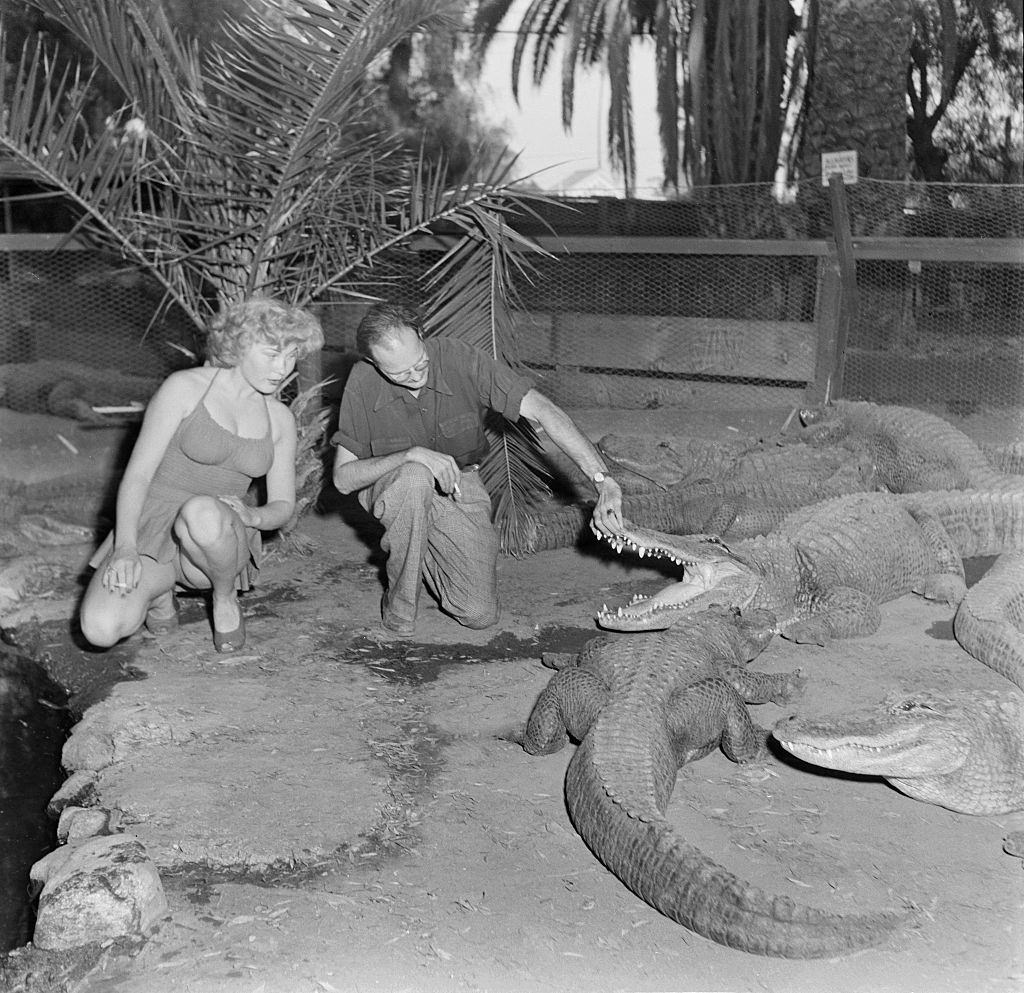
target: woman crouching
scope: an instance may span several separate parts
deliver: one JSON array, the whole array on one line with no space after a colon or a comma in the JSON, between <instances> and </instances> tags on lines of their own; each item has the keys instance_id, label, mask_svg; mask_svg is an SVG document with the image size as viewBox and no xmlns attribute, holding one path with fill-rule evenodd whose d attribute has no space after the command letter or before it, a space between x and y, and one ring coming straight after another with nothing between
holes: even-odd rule
<instances>
[{"instance_id":1,"label":"woman crouching","mask_svg":"<svg viewBox=\"0 0 1024 993\"><path fill-rule=\"evenodd\" d=\"M89 563L95 568L82 603L80 625L86 640L99 647L110 647L145 625L153 634L163 634L177 627L176 588L211 590L213 638L217 652L236 651L245 645L245 622L236 593L251 586L261 561L261 532L277 529L289 520L295 505L296 424L291 410L273 396L293 370L298 359L322 347L324 337L318 320L305 310L265 298L256 298L227 307L208 328L208 364L170 374L151 399L117 494L115 527ZM265 476L266 503L257 508L243 502L252 481Z\"/></svg>"}]
</instances>

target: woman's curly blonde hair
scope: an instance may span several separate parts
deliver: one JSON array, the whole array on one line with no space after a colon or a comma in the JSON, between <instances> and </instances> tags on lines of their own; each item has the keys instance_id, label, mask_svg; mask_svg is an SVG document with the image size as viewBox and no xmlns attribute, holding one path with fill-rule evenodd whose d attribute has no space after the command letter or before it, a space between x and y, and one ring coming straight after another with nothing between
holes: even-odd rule
<instances>
[{"instance_id":1,"label":"woman's curly blonde hair","mask_svg":"<svg viewBox=\"0 0 1024 993\"><path fill-rule=\"evenodd\" d=\"M243 352L254 342L266 342L283 349L296 346L299 359L321 348L325 339L319 319L307 310L266 297L253 297L247 300L228 305L210 323L207 330L207 358L212 365L226 368L236 365Z\"/></svg>"}]
</instances>

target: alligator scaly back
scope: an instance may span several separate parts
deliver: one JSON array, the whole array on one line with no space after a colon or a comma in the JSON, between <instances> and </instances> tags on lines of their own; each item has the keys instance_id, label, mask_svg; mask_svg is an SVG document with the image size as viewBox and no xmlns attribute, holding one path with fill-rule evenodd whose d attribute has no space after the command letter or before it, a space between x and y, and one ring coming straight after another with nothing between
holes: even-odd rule
<instances>
[{"instance_id":1,"label":"alligator scaly back","mask_svg":"<svg viewBox=\"0 0 1024 993\"><path fill-rule=\"evenodd\" d=\"M773 896L743 881L680 837L664 816L680 766L719 747L735 762L763 757L766 732L752 723L743 702L784 702L803 685L798 673L773 675L745 670L743 664L758 654L770 638L775 618L766 611L752 611L741 618L733 612L708 610L675 626L665 634L595 639L573 667L561 669L537 700L522 743L533 754L557 750L569 735L580 742L566 772L566 804L574 826L599 860L638 896L674 921L716 942L751 953L790 958L832 957L880 943L911 916L903 911L843 916L799 904L784 896Z\"/></svg>"},{"instance_id":2,"label":"alligator scaly back","mask_svg":"<svg viewBox=\"0 0 1024 993\"><path fill-rule=\"evenodd\" d=\"M880 483L893 493L951 489L984 489L994 491L1021 488L1022 478L997 470L979 445L944 419L918 409L856 401L837 401L831 405L803 410L800 416L806 430L801 440L829 444L841 442L866 453L871 460Z\"/></svg>"}]
</instances>

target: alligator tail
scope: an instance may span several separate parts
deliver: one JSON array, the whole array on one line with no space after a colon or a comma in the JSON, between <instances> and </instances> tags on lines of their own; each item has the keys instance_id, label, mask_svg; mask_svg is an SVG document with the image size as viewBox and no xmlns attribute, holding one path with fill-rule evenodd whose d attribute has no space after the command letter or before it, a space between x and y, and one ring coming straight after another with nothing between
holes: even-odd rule
<instances>
[{"instance_id":1,"label":"alligator tail","mask_svg":"<svg viewBox=\"0 0 1024 993\"><path fill-rule=\"evenodd\" d=\"M596 772L590 740L582 741L567 768L566 790L569 812L576 829L598 859L632 891L659 912L687 928L722 945L750 953L784 958L807 959L839 956L881 943L915 916L911 910L842 916L799 904L784 896L773 897L736 877L693 846L681 840L662 818L637 818L609 796Z\"/></svg>"},{"instance_id":2,"label":"alligator tail","mask_svg":"<svg viewBox=\"0 0 1024 993\"><path fill-rule=\"evenodd\" d=\"M972 656L1024 689L1024 552L1007 552L999 557L983 578L970 589L960 606L954 619L954 634L959 644Z\"/></svg>"},{"instance_id":3,"label":"alligator tail","mask_svg":"<svg viewBox=\"0 0 1024 993\"><path fill-rule=\"evenodd\" d=\"M922 512L938 518L959 555L964 558L998 555L1010 551L1024 551L1024 487L1018 483L1015 487L999 489L930 491L899 495L895 498L912 513Z\"/></svg>"}]
</instances>

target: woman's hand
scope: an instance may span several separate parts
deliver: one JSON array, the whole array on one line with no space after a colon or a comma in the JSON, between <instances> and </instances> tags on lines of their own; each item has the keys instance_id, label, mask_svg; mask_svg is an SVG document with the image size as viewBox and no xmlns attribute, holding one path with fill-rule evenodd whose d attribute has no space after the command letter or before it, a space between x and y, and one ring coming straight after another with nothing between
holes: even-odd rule
<instances>
[{"instance_id":1,"label":"woman's hand","mask_svg":"<svg viewBox=\"0 0 1024 993\"><path fill-rule=\"evenodd\" d=\"M115 547L104 568L101 581L102 585L110 592L125 596L138 586L142 573L142 561L136 549L119 549Z\"/></svg>"},{"instance_id":2,"label":"woman's hand","mask_svg":"<svg viewBox=\"0 0 1024 993\"><path fill-rule=\"evenodd\" d=\"M260 528L261 524L261 518L258 509L245 504L241 499L235 496L227 495L221 495L217 498L236 513L244 525L249 527Z\"/></svg>"}]
</instances>

